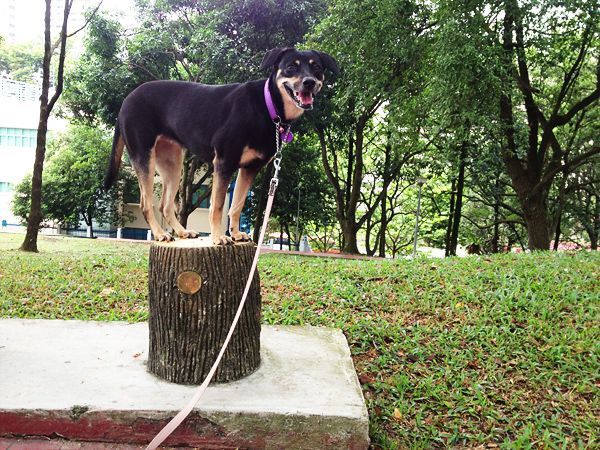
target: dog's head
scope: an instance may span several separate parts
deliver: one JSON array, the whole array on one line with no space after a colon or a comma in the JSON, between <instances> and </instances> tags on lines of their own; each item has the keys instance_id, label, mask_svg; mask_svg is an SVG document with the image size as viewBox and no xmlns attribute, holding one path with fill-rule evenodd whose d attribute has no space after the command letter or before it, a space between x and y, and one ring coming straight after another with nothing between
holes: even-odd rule
<instances>
[{"instance_id":1,"label":"dog's head","mask_svg":"<svg viewBox=\"0 0 600 450\"><path fill-rule=\"evenodd\" d=\"M288 47L273 49L266 54L261 64L261 69L272 68L275 82L286 104L287 100L302 111L312 109L315 95L322 89L324 78L324 72L327 68L337 75L339 69L335 59L326 53L311 50L307 51L301 51Z\"/></svg>"}]
</instances>

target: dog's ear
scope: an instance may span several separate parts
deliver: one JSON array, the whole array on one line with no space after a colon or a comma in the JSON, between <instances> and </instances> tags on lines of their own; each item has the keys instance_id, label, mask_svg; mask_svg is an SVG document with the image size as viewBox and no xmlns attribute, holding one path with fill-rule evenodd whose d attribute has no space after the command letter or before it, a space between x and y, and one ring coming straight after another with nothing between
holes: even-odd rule
<instances>
[{"instance_id":1,"label":"dog's ear","mask_svg":"<svg viewBox=\"0 0 600 450\"><path fill-rule=\"evenodd\" d=\"M316 53L318 54L321 59L323 63L324 67L332 71L335 75L339 75L339 68L337 63L335 59L330 55L324 52L321 52L317 51Z\"/></svg>"},{"instance_id":2,"label":"dog's ear","mask_svg":"<svg viewBox=\"0 0 600 450\"><path fill-rule=\"evenodd\" d=\"M276 48L271 50L266 53L260 66L260 69L263 70L275 66L279 61L282 55L286 52L294 49L291 47L282 47L280 48Z\"/></svg>"}]
</instances>

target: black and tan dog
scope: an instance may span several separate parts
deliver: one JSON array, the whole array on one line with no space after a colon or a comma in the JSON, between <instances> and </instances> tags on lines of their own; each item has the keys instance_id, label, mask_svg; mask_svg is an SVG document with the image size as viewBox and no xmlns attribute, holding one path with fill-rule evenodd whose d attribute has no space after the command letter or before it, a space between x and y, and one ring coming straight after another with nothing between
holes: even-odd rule
<instances>
[{"instance_id":1,"label":"black and tan dog","mask_svg":"<svg viewBox=\"0 0 600 450\"><path fill-rule=\"evenodd\" d=\"M249 236L239 230L240 215L249 189L258 171L270 161L276 152L275 126L266 106L263 79L244 83L212 86L189 82L171 81L157 81L145 83L130 93L123 103L119 114L114 136L111 158L104 185L108 190L116 178L125 146L137 176L141 194L140 207L157 241L173 240L172 236L162 229L155 217L153 207L153 188L155 169L161 177L163 186L160 211L179 238L193 238L199 236L197 232L184 229L175 216L175 199L180 180L185 147L205 162L213 161L214 169L209 217L212 241L217 245L249 240ZM267 85L277 113L283 124L292 122L313 106L314 97L322 87L325 69L338 73L336 61L326 53L314 51L299 51L293 48L278 48L268 52L262 61L261 69L273 68ZM224 235L221 225L226 193L232 174L239 169L230 212L230 237Z\"/></svg>"}]
</instances>

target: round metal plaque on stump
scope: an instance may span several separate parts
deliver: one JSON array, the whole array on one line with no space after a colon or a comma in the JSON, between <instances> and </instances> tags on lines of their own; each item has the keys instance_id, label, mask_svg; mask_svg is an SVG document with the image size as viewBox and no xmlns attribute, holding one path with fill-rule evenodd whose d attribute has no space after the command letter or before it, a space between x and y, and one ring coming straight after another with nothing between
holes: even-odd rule
<instances>
[{"instance_id":1,"label":"round metal plaque on stump","mask_svg":"<svg viewBox=\"0 0 600 450\"><path fill-rule=\"evenodd\" d=\"M177 285L180 291L186 294L190 295L194 294L199 291L201 286L202 280L201 276L197 273L192 271L186 271L179 274L177 278Z\"/></svg>"}]
</instances>

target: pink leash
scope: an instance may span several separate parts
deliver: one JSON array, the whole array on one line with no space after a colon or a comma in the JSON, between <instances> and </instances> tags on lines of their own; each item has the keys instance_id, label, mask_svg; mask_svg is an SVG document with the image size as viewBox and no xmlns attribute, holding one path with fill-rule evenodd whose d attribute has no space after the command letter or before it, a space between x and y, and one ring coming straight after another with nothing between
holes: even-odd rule
<instances>
[{"instance_id":1,"label":"pink leash","mask_svg":"<svg viewBox=\"0 0 600 450\"><path fill-rule=\"evenodd\" d=\"M199 386L194 395L185 407L161 430L146 448L146 450L155 450L186 418L197 404L213 377L228 345L240 317L245 304L257 265L262 245L266 231L276 189L278 185L278 176L281 160L281 141L278 141L278 150L274 160L275 170L275 174L271 181L268 199L263 222L255 254L243 295L228 333L221 349L204 382Z\"/></svg>"}]
</instances>

